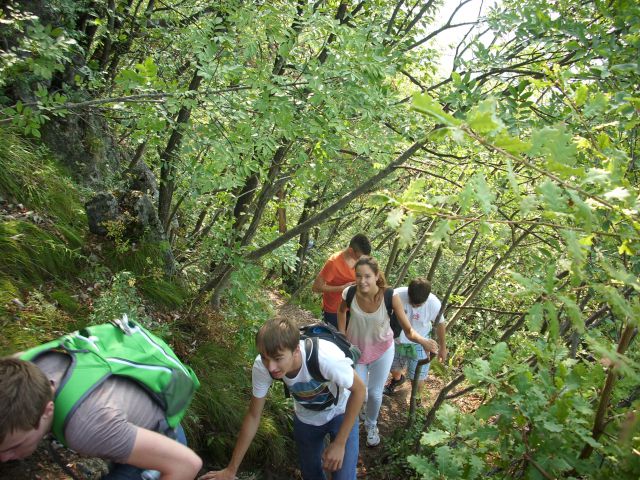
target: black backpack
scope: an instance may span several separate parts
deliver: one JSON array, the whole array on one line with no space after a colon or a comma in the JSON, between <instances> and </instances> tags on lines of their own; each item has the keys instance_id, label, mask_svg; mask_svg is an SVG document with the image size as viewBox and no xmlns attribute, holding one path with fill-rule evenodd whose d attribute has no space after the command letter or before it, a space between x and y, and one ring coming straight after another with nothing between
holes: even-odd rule
<instances>
[{"instance_id":1,"label":"black backpack","mask_svg":"<svg viewBox=\"0 0 640 480\"><path fill-rule=\"evenodd\" d=\"M390 325L393 332L393 337L397 338L403 330L399 322L393 309L392 300L394 292L394 288L387 288L384 292L384 301L390 320ZM350 309L354 297L356 292L356 286L349 286L347 292L345 302Z\"/></svg>"},{"instance_id":2,"label":"black backpack","mask_svg":"<svg viewBox=\"0 0 640 480\"><path fill-rule=\"evenodd\" d=\"M332 325L324 323L317 323L300 327L301 338L305 340L305 362L310 375L316 380L322 382L329 381L321 374L318 357L319 339L328 341L336 345L344 353L346 357L352 360L354 367L361 354L360 349L356 346L350 343L347 338ZM332 405L337 404L339 395L339 388L336 396L323 404L315 405L304 405L305 408L318 411L323 410ZM289 398L290 394L287 386L283 381L285 397Z\"/></svg>"}]
</instances>

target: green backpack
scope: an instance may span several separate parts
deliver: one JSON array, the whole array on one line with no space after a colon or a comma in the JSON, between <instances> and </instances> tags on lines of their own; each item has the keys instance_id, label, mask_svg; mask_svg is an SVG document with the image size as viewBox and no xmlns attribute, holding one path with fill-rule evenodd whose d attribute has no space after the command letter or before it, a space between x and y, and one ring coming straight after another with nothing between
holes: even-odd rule
<instances>
[{"instance_id":1,"label":"green backpack","mask_svg":"<svg viewBox=\"0 0 640 480\"><path fill-rule=\"evenodd\" d=\"M195 374L189 367L182 364L166 343L124 315L122 319L111 323L90 326L24 352L20 357L31 362L47 352L57 351L70 354L72 362L55 393L55 406L52 430L56 438L66 444L64 432L69 416L88 395L112 375L121 376L137 381L162 408L165 412L168 429L173 429L179 424L200 384Z\"/></svg>"}]
</instances>

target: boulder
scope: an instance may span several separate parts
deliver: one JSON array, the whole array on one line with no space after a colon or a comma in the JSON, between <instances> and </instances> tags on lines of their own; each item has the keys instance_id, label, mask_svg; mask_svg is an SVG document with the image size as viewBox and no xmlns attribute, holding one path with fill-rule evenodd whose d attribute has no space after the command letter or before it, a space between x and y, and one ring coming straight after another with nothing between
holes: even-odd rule
<instances>
[{"instance_id":1,"label":"boulder","mask_svg":"<svg viewBox=\"0 0 640 480\"><path fill-rule=\"evenodd\" d=\"M121 215L121 211L119 207L118 201L114 195L110 193L102 192L99 193L85 204L85 208L86 212L90 231L97 235L106 236L108 232L104 222L117 221Z\"/></svg>"}]
</instances>

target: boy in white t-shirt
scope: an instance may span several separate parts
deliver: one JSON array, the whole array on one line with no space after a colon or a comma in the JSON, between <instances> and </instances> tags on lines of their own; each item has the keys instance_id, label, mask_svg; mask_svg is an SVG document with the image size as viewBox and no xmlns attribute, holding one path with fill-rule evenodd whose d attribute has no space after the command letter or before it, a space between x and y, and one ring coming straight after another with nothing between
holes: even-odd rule
<instances>
[{"instance_id":1,"label":"boy in white t-shirt","mask_svg":"<svg viewBox=\"0 0 640 480\"><path fill-rule=\"evenodd\" d=\"M410 282L408 287L399 287L394 290L394 294L400 297L406 314L413 328L421 335L426 338L430 338L433 323L436 323L436 333L439 346L438 357L443 363L446 359L447 353L445 341L446 327L444 317L437 318L441 307L441 302L431 291L431 282L422 278L416 278ZM395 389L405 381L405 376L401 373L406 367L409 380L414 381L418 361L428 357L420 345L409 341L403 331L396 340L396 346L394 358L391 369L391 379L384 389L385 394L390 395L394 393ZM429 363L422 367L418 380L418 392L422 389L429 370Z\"/></svg>"},{"instance_id":2,"label":"boy in white t-shirt","mask_svg":"<svg viewBox=\"0 0 640 480\"><path fill-rule=\"evenodd\" d=\"M294 400L294 436L298 449L299 464L304 480L326 479L324 470L332 471L332 480L355 480L359 446L357 416L365 396L365 386L352 367L352 363L336 345L323 339L318 339L318 363L320 372L327 381L323 382L312 377L307 368L306 362L305 341L300 339L299 328L286 319L276 318L265 323L260 329L256 337L256 345L260 353L255 359L252 371L253 395L229 464L224 470L206 473L199 480L220 479L234 479L238 469L257 431L268 391L274 380L283 380ZM324 449L324 437L330 435L331 443Z\"/></svg>"}]
</instances>

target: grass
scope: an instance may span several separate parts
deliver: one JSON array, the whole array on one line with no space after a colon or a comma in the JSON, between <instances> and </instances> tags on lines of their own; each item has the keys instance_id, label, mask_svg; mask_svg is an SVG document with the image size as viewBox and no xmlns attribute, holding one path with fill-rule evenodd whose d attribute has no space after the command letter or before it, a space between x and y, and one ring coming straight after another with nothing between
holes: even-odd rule
<instances>
[{"instance_id":1,"label":"grass","mask_svg":"<svg viewBox=\"0 0 640 480\"><path fill-rule=\"evenodd\" d=\"M52 233L41 228L37 225L20 220L0 222L0 250L2 254L0 258L0 277L10 278L15 285L25 289L52 279L61 280L73 278L83 262L83 258L78 249L72 249L63 241Z\"/></svg>"},{"instance_id":2,"label":"grass","mask_svg":"<svg viewBox=\"0 0 640 480\"><path fill-rule=\"evenodd\" d=\"M196 395L184 424L194 442L194 448L216 463L211 468L223 468L229 460L239 432L241 424L249 404L251 392L251 367L253 360L245 357L240 348L230 350L224 346L208 343L200 346L195 354L188 360L201 381L201 388ZM258 432L243 462L243 469L270 467L276 471L295 464L295 456L290 455L293 447L290 436L292 411L282 398L274 401L272 393L264 411Z\"/></svg>"}]
</instances>

